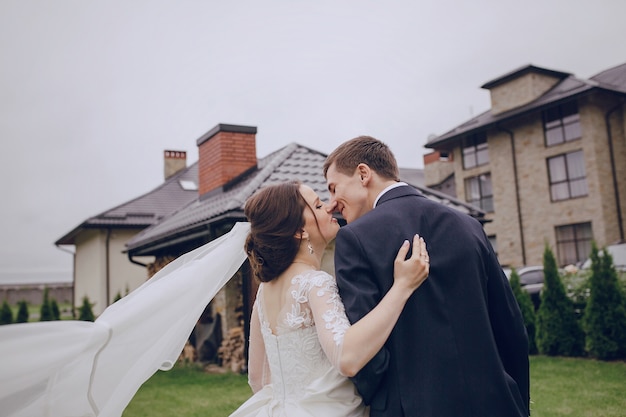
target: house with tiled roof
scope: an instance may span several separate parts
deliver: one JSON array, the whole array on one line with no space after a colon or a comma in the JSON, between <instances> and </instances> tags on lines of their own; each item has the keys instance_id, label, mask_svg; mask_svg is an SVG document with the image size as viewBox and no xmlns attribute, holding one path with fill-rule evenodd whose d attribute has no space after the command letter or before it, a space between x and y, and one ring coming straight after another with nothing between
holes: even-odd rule
<instances>
[{"instance_id":1,"label":"house with tiled roof","mask_svg":"<svg viewBox=\"0 0 626 417\"><path fill-rule=\"evenodd\" d=\"M186 167L186 151L165 150L164 155L164 182L154 189L136 198L87 219L60 238L54 243L60 247L71 247L74 258L73 265L73 305L81 305L83 297L87 296L93 305L93 312L98 315L117 298L139 287L147 278L145 266L153 261L153 257L130 259L126 252L126 243L135 235L146 228L157 223L173 212L197 198L197 164Z\"/></svg>"},{"instance_id":2,"label":"house with tiled roof","mask_svg":"<svg viewBox=\"0 0 626 417\"><path fill-rule=\"evenodd\" d=\"M246 220L243 213L245 201L256 191L264 186L298 179L310 186L325 200L329 198L325 179L323 175L323 164L327 155L297 143L292 143L260 159L256 155L256 127L219 124L197 140L199 150L198 173L198 195L195 200L148 228L140 232L127 242L128 253L131 258L142 256L154 256L157 269L178 256L215 239L231 230L236 222ZM202 360L212 360L222 335L215 335L219 332L226 336L231 330L241 328L241 332L237 333L241 340L247 340L248 319L258 284L252 278L245 264L238 273L220 292L206 309L191 338ZM447 194L426 188L420 183L423 177L420 170L401 169L401 179L418 189L428 197L482 220L485 213L473 205L460 201ZM323 259L323 268L333 274L333 248L329 248Z\"/></svg>"},{"instance_id":3,"label":"house with tiled roof","mask_svg":"<svg viewBox=\"0 0 626 417\"><path fill-rule=\"evenodd\" d=\"M425 185L435 187L444 180L453 181L457 197L461 200L481 207L489 220L485 228L502 264L514 266L541 265L545 242L553 248L560 266L579 263L589 256L592 241L602 246L624 241L626 211L626 63L601 72L588 79L581 79L572 74L531 65L524 66L485 83L482 88L488 90L491 98L491 108L441 135L430 139L425 146L433 151L423 157Z\"/></svg>"}]
</instances>

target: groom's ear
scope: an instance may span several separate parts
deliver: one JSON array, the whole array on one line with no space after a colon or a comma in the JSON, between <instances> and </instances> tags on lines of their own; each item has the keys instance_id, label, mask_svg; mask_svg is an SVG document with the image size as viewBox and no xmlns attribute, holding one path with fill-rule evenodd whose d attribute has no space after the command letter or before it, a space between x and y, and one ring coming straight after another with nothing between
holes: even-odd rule
<instances>
[{"instance_id":1,"label":"groom's ear","mask_svg":"<svg viewBox=\"0 0 626 417\"><path fill-rule=\"evenodd\" d=\"M357 167L357 172L360 177L361 182L363 186L367 186L371 180L372 178L372 171L370 167L366 164L364 163L360 163Z\"/></svg>"}]
</instances>

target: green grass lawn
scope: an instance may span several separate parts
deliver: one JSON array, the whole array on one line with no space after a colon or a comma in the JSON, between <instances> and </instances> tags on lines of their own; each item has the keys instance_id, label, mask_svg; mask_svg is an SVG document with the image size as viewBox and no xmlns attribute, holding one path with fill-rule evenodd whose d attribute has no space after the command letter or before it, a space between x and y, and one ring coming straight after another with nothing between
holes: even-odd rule
<instances>
[{"instance_id":1,"label":"green grass lawn","mask_svg":"<svg viewBox=\"0 0 626 417\"><path fill-rule=\"evenodd\" d=\"M626 413L626 362L605 362L586 359L560 358L540 356L531 356L531 408L533 417L623 417ZM124 413L123 417L168 417L172 416L189 417L226 417L251 395L246 376L231 374L208 374L198 368L178 366L170 371L157 373L142 386Z\"/></svg>"},{"instance_id":2,"label":"green grass lawn","mask_svg":"<svg viewBox=\"0 0 626 417\"><path fill-rule=\"evenodd\" d=\"M626 415L626 362L606 362L587 359L559 358L540 356L532 356L531 361L531 416L536 417L555 417L559 416L580 417L622 417Z\"/></svg>"},{"instance_id":3,"label":"green grass lawn","mask_svg":"<svg viewBox=\"0 0 626 417\"><path fill-rule=\"evenodd\" d=\"M218 374L209 374L196 367L178 365L168 372L159 371L142 386L124 412L122 417L220 417L227 416L248 398L252 394L247 382L247 376L232 373Z\"/></svg>"}]
</instances>

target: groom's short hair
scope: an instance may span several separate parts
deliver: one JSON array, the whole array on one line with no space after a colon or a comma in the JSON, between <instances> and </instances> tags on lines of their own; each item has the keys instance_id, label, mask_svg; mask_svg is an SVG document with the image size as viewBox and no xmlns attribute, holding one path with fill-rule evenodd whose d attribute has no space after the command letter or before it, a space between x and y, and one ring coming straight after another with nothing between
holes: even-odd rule
<instances>
[{"instance_id":1,"label":"groom's short hair","mask_svg":"<svg viewBox=\"0 0 626 417\"><path fill-rule=\"evenodd\" d=\"M334 163L337 171L346 175L352 175L359 164L363 163L367 165L382 178L399 181L399 171L395 157L387 145L379 140L369 136L360 136L345 142L338 147L326 158L323 169L325 178L330 166Z\"/></svg>"}]
</instances>

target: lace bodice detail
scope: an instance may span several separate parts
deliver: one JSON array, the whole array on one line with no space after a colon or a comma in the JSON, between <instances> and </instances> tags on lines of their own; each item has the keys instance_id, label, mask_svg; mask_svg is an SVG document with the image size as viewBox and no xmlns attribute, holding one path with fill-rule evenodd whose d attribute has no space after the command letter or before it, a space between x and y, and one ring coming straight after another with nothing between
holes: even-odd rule
<instances>
[{"instance_id":1,"label":"lace bodice detail","mask_svg":"<svg viewBox=\"0 0 626 417\"><path fill-rule=\"evenodd\" d=\"M251 326L250 355L250 384L255 391L268 383L272 383L276 397L297 398L305 392L304 387L334 366L336 368L340 358L344 335L349 325L337 288L335 279L324 271L311 271L293 277L286 298L289 302L282 308L278 316L274 333L265 316L263 292L263 283L259 288L254 308ZM263 369L255 368L260 363L264 363ZM260 328L255 331L257 324Z\"/></svg>"},{"instance_id":2,"label":"lace bodice detail","mask_svg":"<svg viewBox=\"0 0 626 417\"><path fill-rule=\"evenodd\" d=\"M333 333L333 340L337 346L343 342L343 337L349 325L338 291L337 285L333 277L322 271L313 271L316 273L310 273L306 275L298 275L292 279L292 284L295 288L291 292L294 301L291 313L288 313L285 320L286 330L315 326L315 322L311 305L309 301L311 292L314 291L314 301L319 301L321 302L312 304L326 307L321 315L323 322L324 328Z\"/></svg>"}]
</instances>

